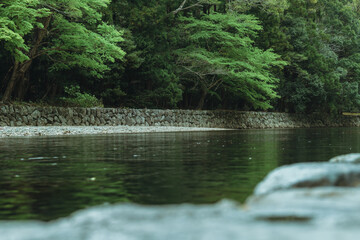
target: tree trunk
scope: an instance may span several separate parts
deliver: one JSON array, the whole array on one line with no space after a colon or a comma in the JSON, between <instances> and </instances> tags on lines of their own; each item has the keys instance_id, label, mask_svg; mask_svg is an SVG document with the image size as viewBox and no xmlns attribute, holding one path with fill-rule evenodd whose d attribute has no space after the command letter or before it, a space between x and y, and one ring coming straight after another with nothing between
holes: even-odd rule
<instances>
[{"instance_id":1,"label":"tree trunk","mask_svg":"<svg viewBox=\"0 0 360 240\"><path fill-rule=\"evenodd\" d=\"M209 15L210 13L210 9L211 5L204 5L203 8L203 13Z\"/></svg>"},{"instance_id":2,"label":"tree trunk","mask_svg":"<svg viewBox=\"0 0 360 240\"><path fill-rule=\"evenodd\" d=\"M52 90L50 96L50 100L53 101L54 101L56 94L57 94L58 86L56 83L53 83L52 86Z\"/></svg>"},{"instance_id":3,"label":"tree trunk","mask_svg":"<svg viewBox=\"0 0 360 240\"><path fill-rule=\"evenodd\" d=\"M31 66L34 59L38 56L39 52L39 48L43 40L47 34L47 29L49 26L51 19L51 15L47 17L39 20L39 22L43 23L44 27L36 30L32 48L28 54L29 60L22 63L16 61L12 69L12 73L7 85L5 92L2 99L4 101L10 101L14 93L16 89L16 95L20 101L23 99L28 89L29 85L29 70Z\"/></svg>"},{"instance_id":4,"label":"tree trunk","mask_svg":"<svg viewBox=\"0 0 360 240\"><path fill-rule=\"evenodd\" d=\"M10 100L11 98L12 93L14 89L16 82L16 81L18 78L17 73L18 75L19 62L15 62L15 64L14 64L11 76L7 84L7 86L4 94L2 98L3 101L5 102Z\"/></svg>"},{"instance_id":5,"label":"tree trunk","mask_svg":"<svg viewBox=\"0 0 360 240\"><path fill-rule=\"evenodd\" d=\"M30 83L29 75L29 71L26 71L26 75L25 72L23 77L22 75L21 81L17 88L17 92L16 95L17 99L24 99L25 96L28 91Z\"/></svg>"},{"instance_id":6,"label":"tree trunk","mask_svg":"<svg viewBox=\"0 0 360 240\"><path fill-rule=\"evenodd\" d=\"M197 107L196 110L202 110L205 102L206 97L208 93L208 90L204 88L202 91L202 95L201 96Z\"/></svg>"},{"instance_id":7,"label":"tree trunk","mask_svg":"<svg viewBox=\"0 0 360 240\"><path fill-rule=\"evenodd\" d=\"M187 108L189 107L189 96L186 92L183 96L184 102L184 106L182 107Z\"/></svg>"},{"instance_id":8,"label":"tree trunk","mask_svg":"<svg viewBox=\"0 0 360 240\"><path fill-rule=\"evenodd\" d=\"M25 76L28 72L32 63L32 60L29 60L23 63L16 62L13 67L13 69L11 77L8 83L4 94L2 99L3 101L7 101L11 100L12 96L13 95L15 91L15 86L16 88L16 94L19 100L22 100L21 96L23 97L25 94L27 90L25 83L27 80Z\"/></svg>"}]
</instances>

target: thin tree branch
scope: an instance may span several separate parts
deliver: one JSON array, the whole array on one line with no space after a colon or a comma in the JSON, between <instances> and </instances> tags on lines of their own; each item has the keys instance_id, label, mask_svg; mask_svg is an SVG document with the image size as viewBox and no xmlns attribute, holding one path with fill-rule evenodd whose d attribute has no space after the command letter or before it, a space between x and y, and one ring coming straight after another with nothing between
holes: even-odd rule
<instances>
[{"instance_id":1,"label":"thin tree branch","mask_svg":"<svg viewBox=\"0 0 360 240\"><path fill-rule=\"evenodd\" d=\"M55 48L51 48L40 51L39 53L33 56L30 60L34 60L36 58L45 54L48 55L47 53L50 51L55 50L65 50L60 48L62 47L53 47Z\"/></svg>"},{"instance_id":2,"label":"thin tree branch","mask_svg":"<svg viewBox=\"0 0 360 240\"><path fill-rule=\"evenodd\" d=\"M54 62L63 62L55 59L50 55L46 53L45 55L48 57L50 57L48 58Z\"/></svg>"},{"instance_id":3,"label":"thin tree branch","mask_svg":"<svg viewBox=\"0 0 360 240\"><path fill-rule=\"evenodd\" d=\"M211 84L208 88L209 89L211 89L221 83L222 81L223 80L219 79L217 80ZM213 82L215 79L215 75L213 78Z\"/></svg>"},{"instance_id":4,"label":"thin tree branch","mask_svg":"<svg viewBox=\"0 0 360 240\"><path fill-rule=\"evenodd\" d=\"M42 3L43 6L52 10L58 13L59 13L64 16L68 18L71 18L70 14L60 10L56 8L44 3L43 5Z\"/></svg>"},{"instance_id":5,"label":"thin tree branch","mask_svg":"<svg viewBox=\"0 0 360 240\"><path fill-rule=\"evenodd\" d=\"M202 7L204 6L199 3L195 3L197 4L194 4L190 6L184 8L181 10L184 10L195 7Z\"/></svg>"},{"instance_id":6,"label":"thin tree branch","mask_svg":"<svg viewBox=\"0 0 360 240\"><path fill-rule=\"evenodd\" d=\"M184 0L179 7L180 8L178 8L172 12L174 15L178 13L178 12L182 10L187 1L188 0Z\"/></svg>"},{"instance_id":7,"label":"thin tree branch","mask_svg":"<svg viewBox=\"0 0 360 240\"><path fill-rule=\"evenodd\" d=\"M191 69L191 68L184 66L183 66L185 69L192 73L196 75L201 79L203 78L205 74L202 74Z\"/></svg>"},{"instance_id":8,"label":"thin tree branch","mask_svg":"<svg viewBox=\"0 0 360 240\"><path fill-rule=\"evenodd\" d=\"M175 16L178 12L188 9L195 7L202 7L202 4L201 6L200 1L194 4L187 7L184 7L187 1L188 0L184 0L181 4L176 10L172 11L172 12Z\"/></svg>"}]
</instances>

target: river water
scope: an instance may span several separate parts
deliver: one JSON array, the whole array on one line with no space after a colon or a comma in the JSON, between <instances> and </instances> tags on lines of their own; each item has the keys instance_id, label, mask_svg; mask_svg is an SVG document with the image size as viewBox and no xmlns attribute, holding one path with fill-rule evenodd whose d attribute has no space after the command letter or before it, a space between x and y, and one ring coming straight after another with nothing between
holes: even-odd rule
<instances>
[{"instance_id":1,"label":"river water","mask_svg":"<svg viewBox=\"0 0 360 240\"><path fill-rule=\"evenodd\" d=\"M106 203L112 204L126 202L149 205L178 204L182 203L211 204L227 198L241 203L251 194L255 186L272 170L281 165L299 162L325 161L334 156L354 152L360 152L360 130L356 128L326 128L320 129L243 130L235 131L209 132L158 133L84 136L9 138L0 139L0 220L23 220L34 219L47 221L67 216L77 210Z\"/></svg>"}]
</instances>

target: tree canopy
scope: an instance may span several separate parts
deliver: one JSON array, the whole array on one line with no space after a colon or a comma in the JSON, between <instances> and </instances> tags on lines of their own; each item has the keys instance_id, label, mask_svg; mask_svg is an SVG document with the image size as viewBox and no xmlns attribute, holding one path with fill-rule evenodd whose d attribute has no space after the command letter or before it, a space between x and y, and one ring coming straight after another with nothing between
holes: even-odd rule
<instances>
[{"instance_id":1,"label":"tree canopy","mask_svg":"<svg viewBox=\"0 0 360 240\"><path fill-rule=\"evenodd\" d=\"M270 70L272 67L285 65L285 62L279 60L280 56L269 50L264 51L252 45L254 44L253 39L261 28L257 19L250 15L245 15L232 12L225 14L219 14L217 13L206 15L199 19L192 17L184 17L178 20L183 22L183 32L188 43L186 47L177 50L178 57L178 64L184 67L184 77L191 81L202 90L202 95L198 108L202 108L207 94L211 93L218 96L217 89L222 89L244 101L248 104L256 109L266 109L271 108L270 101L278 96L275 90L278 78L274 77Z\"/></svg>"},{"instance_id":2,"label":"tree canopy","mask_svg":"<svg viewBox=\"0 0 360 240\"><path fill-rule=\"evenodd\" d=\"M10 99L14 91L17 92L17 97L22 98L26 91L25 82L29 80L29 71L32 64L35 59L41 56L47 56L51 62L48 66L48 72L59 71L72 69L76 67L86 69L90 75L97 77L101 77L106 70L110 70L108 63L113 62L117 59L120 60L124 57L125 53L117 44L123 40L122 33L111 26L102 21L102 15L101 10L107 7L109 0L73 0L65 2L58 0L45 1L37 0L30 0L26 1L18 0L6 0L1 4L0 15L0 27L2 34L0 38L4 45L4 49L13 57L13 65L10 70L4 81L8 82L6 90L3 97L6 100Z\"/></svg>"},{"instance_id":3,"label":"tree canopy","mask_svg":"<svg viewBox=\"0 0 360 240\"><path fill-rule=\"evenodd\" d=\"M0 67L0 96L5 100L45 101L51 104L65 104L72 101L61 101L69 96L66 89L77 89L76 96L91 96L103 102L105 106L123 107L225 109L253 110L257 109L296 112L323 112L360 111L360 96L359 91L360 67L360 2L356 0L180 0L173 1L165 0L154 1L140 0L133 1L121 0L3 0L0 4L0 58L2 63Z\"/></svg>"}]
</instances>

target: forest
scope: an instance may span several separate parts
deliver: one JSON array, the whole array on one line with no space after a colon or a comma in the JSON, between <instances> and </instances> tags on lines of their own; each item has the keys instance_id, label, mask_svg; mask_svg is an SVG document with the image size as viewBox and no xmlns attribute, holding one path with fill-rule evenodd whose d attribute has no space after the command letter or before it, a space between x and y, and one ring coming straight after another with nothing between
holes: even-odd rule
<instances>
[{"instance_id":1,"label":"forest","mask_svg":"<svg viewBox=\"0 0 360 240\"><path fill-rule=\"evenodd\" d=\"M93 107L97 106L139 108L223 109L271 111L306 113L319 112L337 114L343 112L360 112L360 0L155 0L0 0L0 99L4 102L20 102L51 105Z\"/></svg>"}]
</instances>

